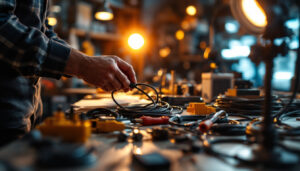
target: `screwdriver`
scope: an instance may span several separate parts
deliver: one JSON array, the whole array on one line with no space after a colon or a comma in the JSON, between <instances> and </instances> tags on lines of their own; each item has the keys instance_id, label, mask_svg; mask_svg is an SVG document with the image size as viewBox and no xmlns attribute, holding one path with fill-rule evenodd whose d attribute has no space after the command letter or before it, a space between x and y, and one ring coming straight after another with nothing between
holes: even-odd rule
<instances>
[{"instance_id":1,"label":"screwdriver","mask_svg":"<svg viewBox=\"0 0 300 171\"><path fill-rule=\"evenodd\" d=\"M203 132L207 132L218 119L224 115L226 115L226 112L223 110L221 110L217 112L212 116L212 118L205 120L201 122L200 121L199 128L202 133Z\"/></svg>"},{"instance_id":2,"label":"screwdriver","mask_svg":"<svg viewBox=\"0 0 300 171\"><path fill-rule=\"evenodd\" d=\"M140 123L144 126L157 125L161 125L170 123L169 122L169 117L164 116L160 117L153 117L147 116L143 116L139 118L133 120L133 122Z\"/></svg>"}]
</instances>

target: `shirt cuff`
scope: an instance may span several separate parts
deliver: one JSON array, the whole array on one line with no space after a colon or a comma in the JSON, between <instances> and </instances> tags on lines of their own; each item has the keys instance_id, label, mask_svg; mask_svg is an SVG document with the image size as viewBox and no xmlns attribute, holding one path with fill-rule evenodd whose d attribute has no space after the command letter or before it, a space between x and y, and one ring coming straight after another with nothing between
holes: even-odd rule
<instances>
[{"instance_id":1,"label":"shirt cuff","mask_svg":"<svg viewBox=\"0 0 300 171\"><path fill-rule=\"evenodd\" d=\"M47 56L45 60L42 65L40 75L44 77L50 77L58 79L62 76L68 59L70 54L71 48L54 40L49 39Z\"/></svg>"}]
</instances>

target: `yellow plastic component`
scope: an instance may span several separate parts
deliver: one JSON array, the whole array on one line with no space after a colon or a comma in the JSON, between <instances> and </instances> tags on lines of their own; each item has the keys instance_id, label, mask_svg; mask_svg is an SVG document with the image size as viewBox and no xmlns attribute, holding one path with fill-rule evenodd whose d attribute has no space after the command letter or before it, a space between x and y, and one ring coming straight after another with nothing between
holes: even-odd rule
<instances>
[{"instance_id":1,"label":"yellow plastic component","mask_svg":"<svg viewBox=\"0 0 300 171\"><path fill-rule=\"evenodd\" d=\"M194 102L193 103L189 103L189 106L187 108L187 112L188 112L194 115L206 115L216 112L216 109L214 107L205 105L205 103L203 103L197 102L199 103Z\"/></svg>"},{"instance_id":2,"label":"yellow plastic component","mask_svg":"<svg viewBox=\"0 0 300 171\"><path fill-rule=\"evenodd\" d=\"M227 89L227 91L225 93L226 96L230 96L235 97L237 96L237 89Z\"/></svg>"},{"instance_id":3,"label":"yellow plastic component","mask_svg":"<svg viewBox=\"0 0 300 171\"><path fill-rule=\"evenodd\" d=\"M74 115L74 118L71 120L66 119L64 114L62 111L58 111L52 117L46 118L44 122L36 127L38 128L36 129L40 130L43 135L48 136L58 137L62 139L64 141L70 142L83 143L87 141L91 134L91 125L89 121L81 121L78 116L79 115Z\"/></svg>"},{"instance_id":4,"label":"yellow plastic component","mask_svg":"<svg viewBox=\"0 0 300 171\"><path fill-rule=\"evenodd\" d=\"M95 133L106 133L116 131L121 131L125 129L125 125L124 123L113 120L104 120L92 119L91 122L92 127L92 131Z\"/></svg>"}]
</instances>

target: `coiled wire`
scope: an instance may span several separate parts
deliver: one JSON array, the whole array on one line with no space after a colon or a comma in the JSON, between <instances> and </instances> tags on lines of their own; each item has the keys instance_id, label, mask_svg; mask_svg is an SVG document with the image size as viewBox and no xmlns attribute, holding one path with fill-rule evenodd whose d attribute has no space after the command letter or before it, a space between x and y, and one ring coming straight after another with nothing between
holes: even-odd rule
<instances>
[{"instance_id":1,"label":"coiled wire","mask_svg":"<svg viewBox=\"0 0 300 171\"><path fill-rule=\"evenodd\" d=\"M111 95L113 100L118 107L116 112L126 117L133 118L143 116L172 116L176 114L180 114L184 111L181 107L169 105L167 102L161 101L159 97L159 93L157 91L153 86L147 84L141 83L137 83L139 84L130 84L130 87L136 89L143 94L147 96L147 97L151 102L151 103L144 105L139 105L123 106L117 102L117 101L114 96L114 93L117 91L112 91ZM152 89L155 93L155 99L154 99L147 93L142 89L137 86L144 86Z\"/></svg>"}]
</instances>

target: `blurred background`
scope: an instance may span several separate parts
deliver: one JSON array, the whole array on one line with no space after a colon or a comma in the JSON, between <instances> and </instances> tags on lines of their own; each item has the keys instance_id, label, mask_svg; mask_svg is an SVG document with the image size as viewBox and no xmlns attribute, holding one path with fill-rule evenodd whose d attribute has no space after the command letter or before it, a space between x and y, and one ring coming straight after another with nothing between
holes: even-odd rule
<instances>
[{"instance_id":1,"label":"blurred background","mask_svg":"<svg viewBox=\"0 0 300 171\"><path fill-rule=\"evenodd\" d=\"M208 72L234 73L234 77L251 81L255 87L261 87L263 84L265 68L264 64L252 54L251 47L260 41L259 37L249 34L234 18L230 9L229 0L99 0L52 0L48 19L49 23L60 37L65 40L73 47L91 56L104 55L116 55L132 64L137 74L138 82L145 82L165 87L172 81L179 85L194 85L195 89L200 86L201 91L201 73ZM298 32L299 22L297 18L297 8L293 1L289 1L288 19L285 24L294 32L293 37L276 39L275 43L279 45L284 41L288 42L289 50L287 56L276 56L273 79L273 86L275 90L284 91L289 91L293 80L296 56L296 50L299 46L298 39ZM98 90L76 78L62 78L61 80L43 79L43 89L44 111L45 115L49 115L56 109L58 104L64 104L68 106L87 94L91 94Z\"/></svg>"}]
</instances>

